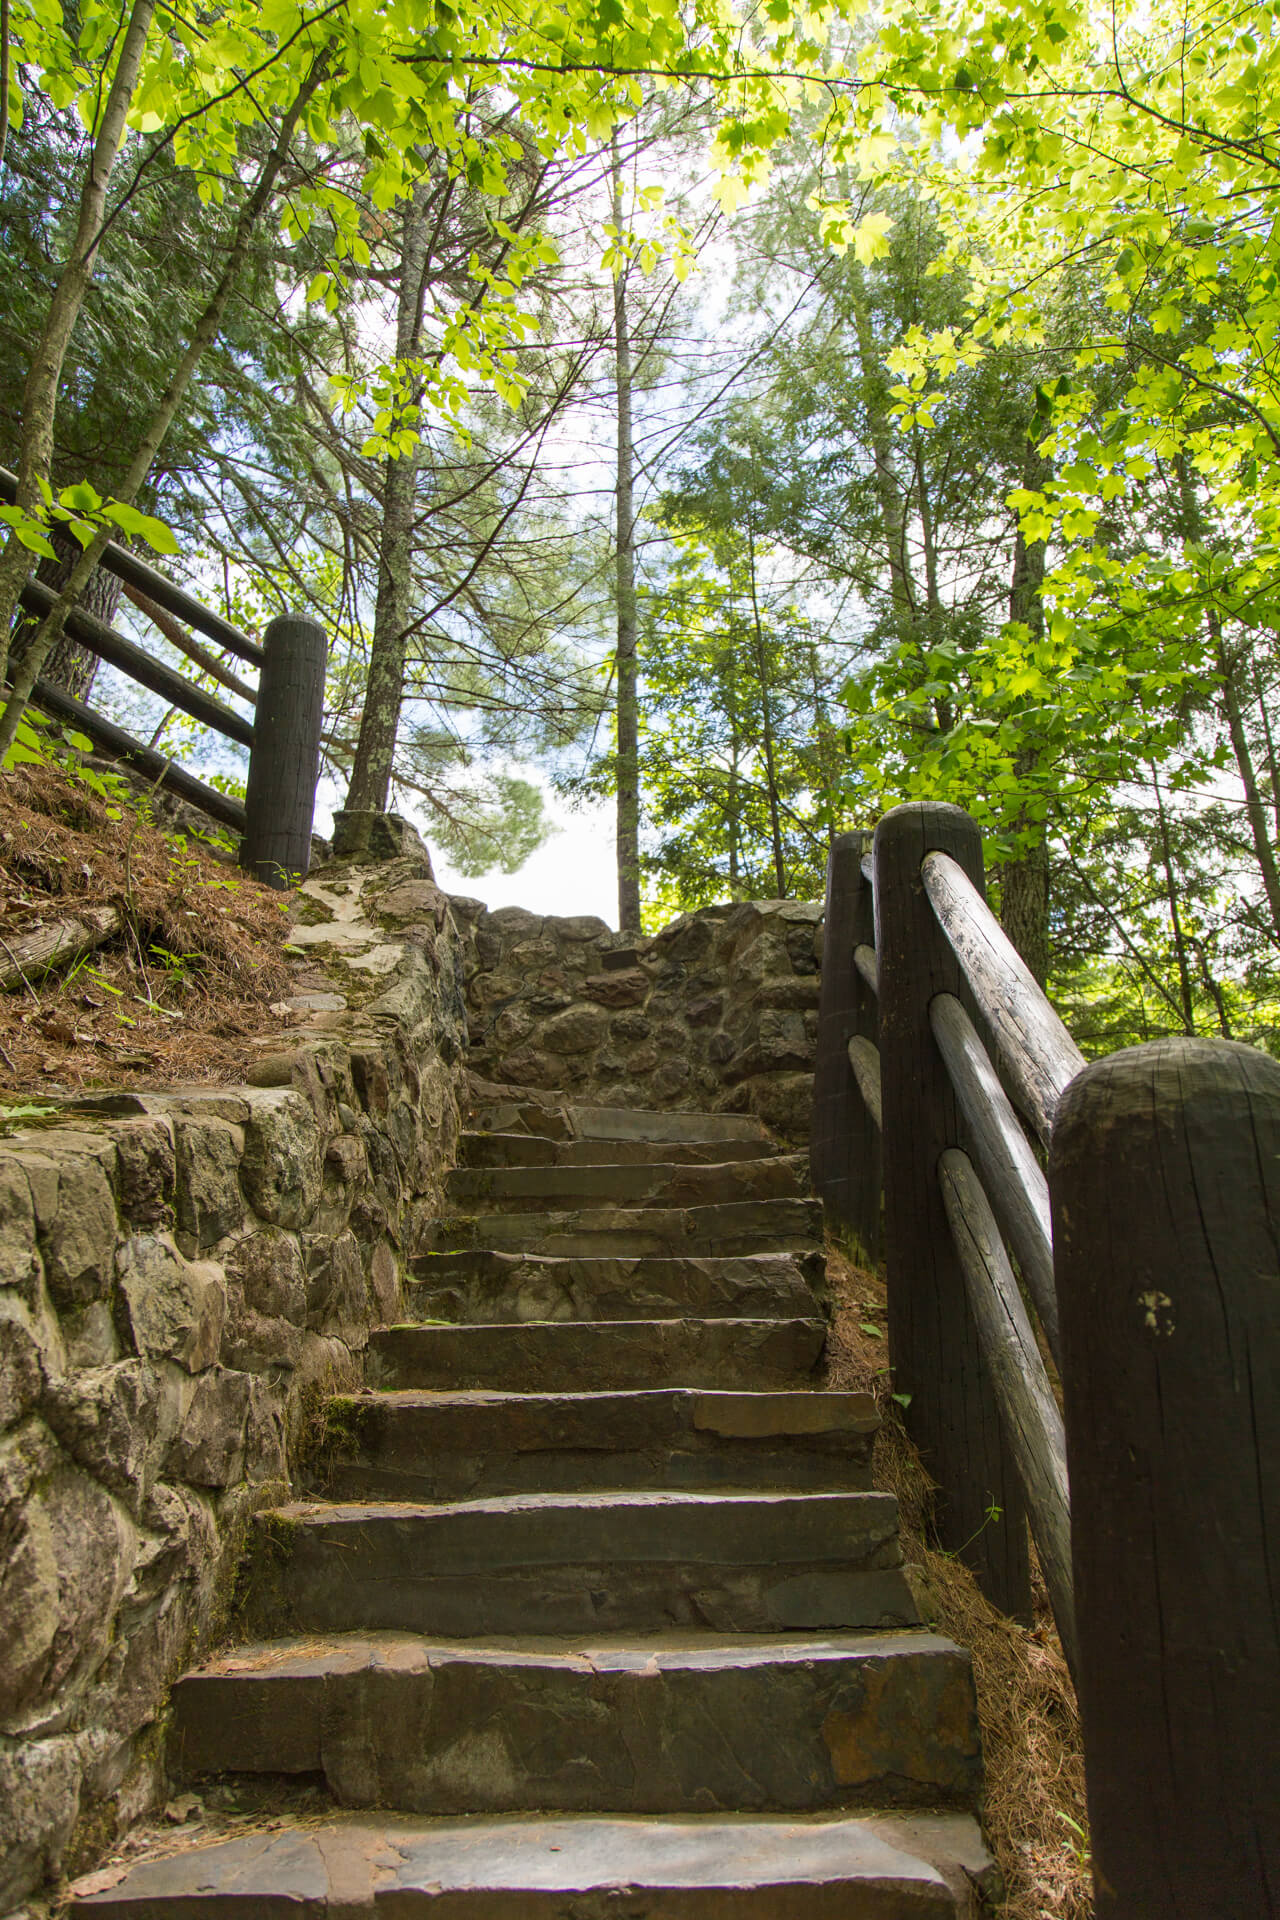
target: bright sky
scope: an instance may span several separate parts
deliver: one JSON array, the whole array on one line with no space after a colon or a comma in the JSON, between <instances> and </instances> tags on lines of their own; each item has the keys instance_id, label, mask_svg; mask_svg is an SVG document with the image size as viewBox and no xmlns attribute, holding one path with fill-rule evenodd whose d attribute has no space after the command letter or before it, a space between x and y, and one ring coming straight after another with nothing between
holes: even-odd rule
<instances>
[{"instance_id":1,"label":"bright sky","mask_svg":"<svg viewBox=\"0 0 1280 1920\"><path fill-rule=\"evenodd\" d=\"M615 928L617 924L617 877L614 853L613 805L609 804L588 810L567 810L548 797L547 810L559 828L514 876L493 873L472 879L455 874L435 848L431 853L438 883L448 892L483 899L490 909L513 904L541 914L564 916L593 913Z\"/></svg>"}]
</instances>

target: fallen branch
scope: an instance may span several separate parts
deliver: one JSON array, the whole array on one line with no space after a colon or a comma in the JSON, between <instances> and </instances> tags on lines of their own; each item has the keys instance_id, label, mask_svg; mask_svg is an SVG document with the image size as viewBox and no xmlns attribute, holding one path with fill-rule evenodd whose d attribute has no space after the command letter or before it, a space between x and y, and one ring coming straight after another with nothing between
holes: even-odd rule
<instances>
[{"instance_id":1,"label":"fallen branch","mask_svg":"<svg viewBox=\"0 0 1280 1920\"><path fill-rule=\"evenodd\" d=\"M122 926L121 915L114 907L84 909L78 916L65 918L43 925L11 942L0 938L0 989L7 991L30 985L32 975L38 980L69 965L77 959L106 943Z\"/></svg>"}]
</instances>

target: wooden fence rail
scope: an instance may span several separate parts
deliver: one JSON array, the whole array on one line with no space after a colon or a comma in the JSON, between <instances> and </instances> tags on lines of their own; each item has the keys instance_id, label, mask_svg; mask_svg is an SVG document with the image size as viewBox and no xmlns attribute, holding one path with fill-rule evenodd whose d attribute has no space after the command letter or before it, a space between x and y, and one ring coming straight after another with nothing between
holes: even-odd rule
<instances>
[{"instance_id":1,"label":"wooden fence rail","mask_svg":"<svg viewBox=\"0 0 1280 1920\"><path fill-rule=\"evenodd\" d=\"M939 1485L938 1534L969 1562L996 1605L1026 1616L1026 1516L1081 1700L1098 1920L1236 1920L1280 1913L1280 1064L1251 1049L1223 1041L1165 1040L1088 1065L986 905L979 828L957 808L911 805L884 816L867 859L862 834L834 840L829 868L812 1155L814 1178L832 1222L867 1258L879 1244L881 1162L892 1367L908 1425Z\"/></svg>"},{"instance_id":2,"label":"wooden fence rail","mask_svg":"<svg viewBox=\"0 0 1280 1920\"><path fill-rule=\"evenodd\" d=\"M109 543L99 564L122 580L135 601L160 611L162 629L188 656L255 709L250 720L103 622L79 608L69 612L65 630L77 643L207 727L250 750L249 775L244 803L226 796L61 689L38 679L32 697L43 711L83 732L96 746L241 835L240 864L270 886L281 888L308 870L321 739L327 642L323 627L308 616L284 615L270 621L261 646L118 544ZM251 689L183 632L178 620L194 628L218 647L259 669L259 687ZM56 592L32 576L22 588L21 606L38 620L55 604ZM0 500L14 500L16 477L0 467Z\"/></svg>"}]
</instances>

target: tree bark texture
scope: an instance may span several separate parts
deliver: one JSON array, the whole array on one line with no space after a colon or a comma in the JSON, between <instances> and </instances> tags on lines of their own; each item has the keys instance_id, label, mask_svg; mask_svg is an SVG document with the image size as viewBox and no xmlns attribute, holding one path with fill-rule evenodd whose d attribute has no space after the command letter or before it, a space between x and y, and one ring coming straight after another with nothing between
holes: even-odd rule
<instances>
[{"instance_id":1,"label":"tree bark texture","mask_svg":"<svg viewBox=\"0 0 1280 1920\"><path fill-rule=\"evenodd\" d=\"M131 504L146 478L204 354L216 339L231 295L247 257L252 238L271 200L299 121L323 74L324 58L317 59L284 118L253 189L240 211L224 268L161 399L136 446L116 496L123 504ZM14 677L13 693L0 721L0 758L8 750L36 678L42 673L45 657L61 635L68 610L75 604L107 547L113 544L109 525L97 534L76 561L58 599L29 646L26 659ZM3 620L3 597L0 593L0 624Z\"/></svg>"},{"instance_id":2,"label":"tree bark texture","mask_svg":"<svg viewBox=\"0 0 1280 1920\"><path fill-rule=\"evenodd\" d=\"M405 684L406 636L411 616L413 535L419 462L416 450L388 460L385 465L377 592L366 691L346 804L349 811L387 810ZM396 356L402 364L419 356L429 244L429 192L420 182L405 210L398 294ZM420 383L415 383L411 398L420 399Z\"/></svg>"},{"instance_id":3,"label":"tree bark texture","mask_svg":"<svg viewBox=\"0 0 1280 1920\"><path fill-rule=\"evenodd\" d=\"M1024 807L1014 825L1027 844L1021 854L1001 867L1001 924L1039 985L1045 986L1049 968L1049 860L1046 828L1042 821L1034 821ZM1010 591L1010 620L1025 625L1034 639L1043 633L1042 592L1045 574L1046 550L1044 541L1028 542L1019 527L1016 537ZM1021 485L1030 490L1043 486L1050 464L1040 455L1032 439L1028 437ZM1024 778L1036 768L1038 757L1030 748L1019 756L1018 771Z\"/></svg>"},{"instance_id":4,"label":"tree bark texture","mask_svg":"<svg viewBox=\"0 0 1280 1920\"><path fill-rule=\"evenodd\" d=\"M1256 1049L1220 1041L1171 1037L1091 1064L1065 1093L1054 1131L1049 1173L1062 1330L1066 1438L1071 1487L1081 1706L1098 1920L1257 1920L1280 1914L1280 1314L1280 1066Z\"/></svg>"},{"instance_id":5,"label":"tree bark texture","mask_svg":"<svg viewBox=\"0 0 1280 1920\"><path fill-rule=\"evenodd\" d=\"M109 185L123 137L154 11L154 0L135 0L121 42L119 58L97 131L81 191L75 236L58 280L40 339L33 354L24 387L16 505L29 512L41 509L40 481L50 479L58 392L66 351L94 271ZM6 677L9 634L21 587L31 568L31 553L11 531L0 553L0 683Z\"/></svg>"},{"instance_id":6,"label":"tree bark texture","mask_svg":"<svg viewBox=\"0 0 1280 1920\"><path fill-rule=\"evenodd\" d=\"M620 266L614 278L617 439L616 502L616 849L618 876L619 926L622 931L640 931L637 622L634 541L632 369L626 267ZM615 134L612 175L614 224L621 236L623 224L622 174Z\"/></svg>"}]
</instances>

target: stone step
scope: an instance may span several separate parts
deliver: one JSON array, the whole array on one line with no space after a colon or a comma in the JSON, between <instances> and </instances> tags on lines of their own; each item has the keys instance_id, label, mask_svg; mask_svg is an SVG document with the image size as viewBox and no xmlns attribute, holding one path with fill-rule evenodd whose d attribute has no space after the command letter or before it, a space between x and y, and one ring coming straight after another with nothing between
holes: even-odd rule
<instances>
[{"instance_id":1,"label":"stone step","mask_svg":"<svg viewBox=\"0 0 1280 1920\"><path fill-rule=\"evenodd\" d=\"M789 1319L685 1318L635 1321L398 1325L371 1332L366 1352L366 1382L381 1388L453 1389L478 1388L504 1392L569 1392L678 1384L682 1386L759 1389L807 1386L822 1355L827 1331L824 1320L812 1317Z\"/></svg>"},{"instance_id":2,"label":"stone step","mask_svg":"<svg viewBox=\"0 0 1280 1920\"><path fill-rule=\"evenodd\" d=\"M916 1625L919 1617L901 1566L895 1500L879 1492L764 1493L624 1492L508 1496L453 1504L293 1504L255 1517L245 1580L245 1630L264 1638L290 1633L392 1630L446 1636L647 1632L700 1628L723 1633L770 1633Z\"/></svg>"},{"instance_id":3,"label":"stone step","mask_svg":"<svg viewBox=\"0 0 1280 1920\"><path fill-rule=\"evenodd\" d=\"M777 1147L765 1136L744 1138L679 1140L555 1139L529 1133L464 1131L459 1140L459 1165L466 1167L582 1167L603 1164L640 1164L703 1165L755 1160L778 1153Z\"/></svg>"},{"instance_id":4,"label":"stone step","mask_svg":"<svg viewBox=\"0 0 1280 1920\"><path fill-rule=\"evenodd\" d=\"M447 1173L445 1189L449 1204L460 1211L488 1213L496 1209L555 1211L596 1206L690 1208L807 1197L809 1190L808 1155L790 1155L707 1165L605 1163L583 1166L458 1167Z\"/></svg>"},{"instance_id":5,"label":"stone step","mask_svg":"<svg viewBox=\"0 0 1280 1920\"><path fill-rule=\"evenodd\" d=\"M441 1502L537 1491L558 1492L615 1489L867 1489L878 1415L871 1395L856 1393L749 1393L662 1388L658 1390L569 1394L404 1391L337 1397L328 1403L326 1444L313 1474L313 1489L331 1500Z\"/></svg>"},{"instance_id":6,"label":"stone step","mask_svg":"<svg viewBox=\"0 0 1280 1920\"><path fill-rule=\"evenodd\" d=\"M349 1635L237 1647L184 1677L173 1694L171 1763L186 1778L209 1772L319 1773L338 1804L431 1814L535 1810L622 1813L817 1811L877 1803L976 1808L982 1773L970 1660L952 1642L924 1632L813 1637L665 1636L656 1641L434 1642L410 1635Z\"/></svg>"},{"instance_id":7,"label":"stone step","mask_svg":"<svg viewBox=\"0 0 1280 1920\"><path fill-rule=\"evenodd\" d=\"M480 1249L418 1254L406 1288L406 1318L485 1323L527 1320L622 1320L687 1316L740 1318L812 1316L815 1294L825 1283L825 1257L821 1252L694 1257L556 1257Z\"/></svg>"},{"instance_id":8,"label":"stone step","mask_svg":"<svg viewBox=\"0 0 1280 1920\"><path fill-rule=\"evenodd\" d=\"M579 1103L571 1096L544 1093L535 1098L484 1100L472 1107L468 1123L473 1129L491 1132L522 1131L557 1139L632 1141L753 1141L772 1149L776 1145L762 1121L753 1115L608 1107Z\"/></svg>"},{"instance_id":9,"label":"stone step","mask_svg":"<svg viewBox=\"0 0 1280 1920\"><path fill-rule=\"evenodd\" d=\"M383 1914L390 1920L582 1920L863 1920L966 1920L978 1910L970 1889L991 1878L991 1863L974 1822L967 1814L878 1814L847 1816L633 1818L516 1816L468 1819L349 1814L321 1822L275 1827L138 1861L110 1886L73 1900L73 1911L119 1920L340 1920Z\"/></svg>"},{"instance_id":10,"label":"stone step","mask_svg":"<svg viewBox=\"0 0 1280 1920\"><path fill-rule=\"evenodd\" d=\"M476 1248L567 1256L606 1256L739 1255L761 1252L807 1251L822 1244L821 1204L812 1199L776 1199L679 1208L601 1206L562 1212L517 1212L452 1215L427 1224L422 1251L445 1251Z\"/></svg>"}]
</instances>

